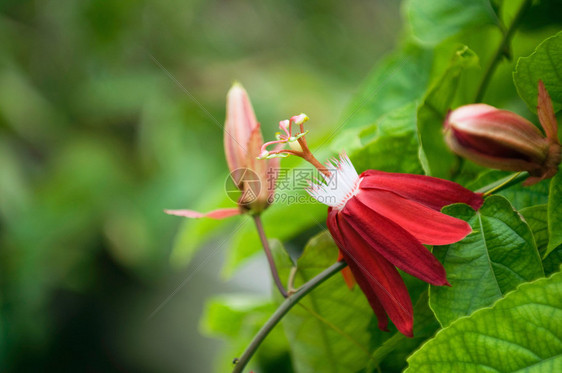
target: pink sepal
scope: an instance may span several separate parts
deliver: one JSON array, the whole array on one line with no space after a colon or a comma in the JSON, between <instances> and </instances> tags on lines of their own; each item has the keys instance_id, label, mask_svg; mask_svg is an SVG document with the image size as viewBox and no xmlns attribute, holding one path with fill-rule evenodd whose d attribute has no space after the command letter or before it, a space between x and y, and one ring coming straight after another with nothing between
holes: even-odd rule
<instances>
[{"instance_id":1,"label":"pink sepal","mask_svg":"<svg viewBox=\"0 0 562 373\"><path fill-rule=\"evenodd\" d=\"M211 211L207 213L201 213L196 211L190 210L163 210L166 214L184 217L191 218L209 218L219 220L233 216L242 214L241 213L240 209L236 208L226 208L222 209L219 209Z\"/></svg>"}]
</instances>

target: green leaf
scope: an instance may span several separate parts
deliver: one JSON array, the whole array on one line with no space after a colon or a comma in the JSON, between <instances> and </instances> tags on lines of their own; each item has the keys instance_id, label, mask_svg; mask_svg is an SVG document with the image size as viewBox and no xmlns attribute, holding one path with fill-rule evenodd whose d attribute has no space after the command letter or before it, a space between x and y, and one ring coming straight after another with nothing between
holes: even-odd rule
<instances>
[{"instance_id":1,"label":"green leaf","mask_svg":"<svg viewBox=\"0 0 562 373\"><path fill-rule=\"evenodd\" d=\"M409 366L406 373L440 372L557 372L562 370L562 273L556 273L551 277L524 284L491 307L477 311L472 316L460 319L441 331L408 359Z\"/></svg>"},{"instance_id":2,"label":"green leaf","mask_svg":"<svg viewBox=\"0 0 562 373\"><path fill-rule=\"evenodd\" d=\"M545 257L546 252L549 240L548 231L547 206L548 205L544 204L521 209L520 212L528 223L533 233L540 256L544 259L542 260L545 273L548 276L555 272L559 271L562 263L562 245L553 250L549 255Z\"/></svg>"},{"instance_id":3,"label":"green leaf","mask_svg":"<svg viewBox=\"0 0 562 373\"><path fill-rule=\"evenodd\" d=\"M344 132L332 146L334 150L340 151L345 148L356 169L361 172L367 169L374 169L393 172L416 173L423 173L418 158L418 144L416 126L416 118L417 106L413 102L388 113L378 120L376 124L358 128L353 128Z\"/></svg>"},{"instance_id":4,"label":"green leaf","mask_svg":"<svg viewBox=\"0 0 562 373\"><path fill-rule=\"evenodd\" d=\"M562 244L562 175L559 171L550 182L550 190L548 204L548 227L549 241L547 249L544 256L548 256L554 249Z\"/></svg>"},{"instance_id":5,"label":"green leaf","mask_svg":"<svg viewBox=\"0 0 562 373\"><path fill-rule=\"evenodd\" d=\"M252 317L256 320L256 325L267 320L269 314L275 311L275 308L271 302L260 297L243 294L229 294L227 295L219 295L209 300L205 308L207 311L204 318L201 322L201 328L206 334L233 337L238 336L244 329L248 327L245 323L245 319L249 313L253 313Z\"/></svg>"},{"instance_id":6,"label":"green leaf","mask_svg":"<svg viewBox=\"0 0 562 373\"><path fill-rule=\"evenodd\" d=\"M457 46L450 60L449 65L436 82L428 91L423 102L418 111L418 119L417 123L420 143L420 158L427 174L438 177L450 178L458 161L456 157L448 148L444 140L442 130L444 121L455 95L461 74L463 69L478 65L478 57L466 46ZM451 56L450 51L446 51L447 56Z\"/></svg>"},{"instance_id":7,"label":"green leaf","mask_svg":"<svg viewBox=\"0 0 562 373\"><path fill-rule=\"evenodd\" d=\"M450 245L434 247L434 254L443 264L447 272L447 278L453 287L444 287L430 286L430 304L442 326L446 326L461 316L466 316L481 308L492 304L521 283L535 279L544 275L534 238L529 227L506 199L500 196L489 196L482 207L477 213L466 205L457 204L444 208L443 212L466 221L470 224L474 231L461 241Z\"/></svg>"},{"instance_id":8,"label":"green leaf","mask_svg":"<svg viewBox=\"0 0 562 373\"><path fill-rule=\"evenodd\" d=\"M498 23L497 17L488 0L474 0L470 1L456 0L435 0L431 1L417 0L410 0L405 5L406 14L410 23L413 35L425 43L432 44L436 44L454 35L487 25L493 25Z\"/></svg>"},{"instance_id":9,"label":"green leaf","mask_svg":"<svg viewBox=\"0 0 562 373\"><path fill-rule=\"evenodd\" d=\"M346 128L370 125L383 115L403 106L422 97L428 84L432 65L433 51L421 48L413 43L408 43L400 50L383 59L373 70L367 78L341 117L340 126L345 126Z\"/></svg>"},{"instance_id":10,"label":"green leaf","mask_svg":"<svg viewBox=\"0 0 562 373\"><path fill-rule=\"evenodd\" d=\"M533 233L537 247L541 256L544 256L548 243L548 234L547 211L547 205L543 204L542 205L538 205L521 209L520 212L531 229Z\"/></svg>"},{"instance_id":11,"label":"green leaf","mask_svg":"<svg viewBox=\"0 0 562 373\"><path fill-rule=\"evenodd\" d=\"M329 279L300 301L285 317L282 322L287 337L291 342L291 349L295 370L300 373L309 372L354 372L365 367L370 358L370 345L379 345L391 335L380 331L376 326L376 320L373 312L361 290L356 285L352 290L348 289L341 275L338 274ZM337 260L338 250L329 233L326 231L310 239L297 263L298 268L295 284L296 288L305 283ZM288 277L290 267L279 264L280 278ZM283 253L276 252L277 257ZM283 263L289 263L286 259Z\"/></svg>"},{"instance_id":12,"label":"green leaf","mask_svg":"<svg viewBox=\"0 0 562 373\"><path fill-rule=\"evenodd\" d=\"M542 80L552 100L554 111L556 112L562 109L562 31L555 35L541 42L530 56L519 58L514 72L513 77L519 95L524 100L531 111L536 113L538 90L538 81Z\"/></svg>"},{"instance_id":13,"label":"green leaf","mask_svg":"<svg viewBox=\"0 0 562 373\"><path fill-rule=\"evenodd\" d=\"M543 265L546 275L549 275L553 273L557 272L561 270L562 260L562 244L552 251L547 257L543 259Z\"/></svg>"}]
</instances>

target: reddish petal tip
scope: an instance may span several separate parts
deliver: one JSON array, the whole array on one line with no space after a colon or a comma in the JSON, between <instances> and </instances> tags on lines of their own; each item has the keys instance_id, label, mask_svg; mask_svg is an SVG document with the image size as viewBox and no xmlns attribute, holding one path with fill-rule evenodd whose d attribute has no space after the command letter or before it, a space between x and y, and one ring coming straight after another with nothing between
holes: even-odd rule
<instances>
[{"instance_id":1,"label":"reddish petal tip","mask_svg":"<svg viewBox=\"0 0 562 373\"><path fill-rule=\"evenodd\" d=\"M446 278L442 279L440 279L434 282L431 282L431 285L438 286L445 286L452 287L452 285L450 284Z\"/></svg>"},{"instance_id":2,"label":"reddish petal tip","mask_svg":"<svg viewBox=\"0 0 562 373\"><path fill-rule=\"evenodd\" d=\"M410 323L409 323L406 325L399 326L395 324L397 327L399 332L405 336L409 338L413 338L414 337L413 328L413 321Z\"/></svg>"},{"instance_id":3,"label":"reddish petal tip","mask_svg":"<svg viewBox=\"0 0 562 373\"><path fill-rule=\"evenodd\" d=\"M474 193L475 195L475 197L474 197L469 205L476 211L478 211L482 206L484 202L484 197L483 193Z\"/></svg>"},{"instance_id":4,"label":"reddish petal tip","mask_svg":"<svg viewBox=\"0 0 562 373\"><path fill-rule=\"evenodd\" d=\"M388 330L388 326L387 324L389 323L385 322L383 323L379 322L378 327L381 331L386 332L390 332L389 328Z\"/></svg>"}]
</instances>

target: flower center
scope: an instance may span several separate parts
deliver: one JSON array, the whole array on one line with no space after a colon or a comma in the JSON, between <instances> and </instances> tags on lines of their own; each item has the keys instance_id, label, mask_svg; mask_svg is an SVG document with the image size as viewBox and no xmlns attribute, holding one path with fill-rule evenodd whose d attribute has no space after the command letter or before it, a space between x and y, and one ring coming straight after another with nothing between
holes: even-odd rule
<instances>
[{"instance_id":1,"label":"flower center","mask_svg":"<svg viewBox=\"0 0 562 373\"><path fill-rule=\"evenodd\" d=\"M343 152L338 159L333 159L326 164L327 168L331 173L331 176L322 175L323 180L309 181L309 187L305 189L310 195L318 201L339 210L343 209L348 201L360 191L359 187L362 180L358 175L347 155Z\"/></svg>"}]
</instances>

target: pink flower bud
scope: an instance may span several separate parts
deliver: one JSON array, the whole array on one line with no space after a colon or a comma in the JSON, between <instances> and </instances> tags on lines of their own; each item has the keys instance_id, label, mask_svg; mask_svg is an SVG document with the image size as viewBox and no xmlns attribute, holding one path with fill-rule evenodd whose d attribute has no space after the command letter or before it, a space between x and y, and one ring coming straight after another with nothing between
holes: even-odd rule
<instances>
[{"instance_id":1,"label":"pink flower bud","mask_svg":"<svg viewBox=\"0 0 562 373\"><path fill-rule=\"evenodd\" d=\"M226 116L224 131L224 143L226 158L230 171L245 167L246 163L248 149L247 148L252 132L259 126L252 105L245 89L238 83L234 83L227 95Z\"/></svg>"},{"instance_id":2,"label":"pink flower bud","mask_svg":"<svg viewBox=\"0 0 562 373\"><path fill-rule=\"evenodd\" d=\"M485 104L473 104L460 107L449 113L444 124L445 140L453 152L483 166L502 170L523 171L528 171L531 176L526 182L527 186L543 179L549 178L556 174L560 160L560 145L557 136L557 126L549 96L544 87L539 84L539 118L547 136L545 137L538 128L526 119L512 112L495 108Z\"/></svg>"},{"instance_id":3,"label":"pink flower bud","mask_svg":"<svg viewBox=\"0 0 562 373\"><path fill-rule=\"evenodd\" d=\"M219 209L204 213L191 210L164 210L167 214L191 218L203 218L222 219L243 213L250 212L256 214L266 209L272 201L280 162L280 158L263 160L258 160L258 155L262 158L271 156L267 150L262 152L263 140L259 124L256 119L255 114L248 96L241 84L235 83L229 91L227 96L226 117L224 132L224 143L226 158L230 171L230 177L242 192L241 196L238 201L238 208Z\"/></svg>"},{"instance_id":4,"label":"pink flower bud","mask_svg":"<svg viewBox=\"0 0 562 373\"><path fill-rule=\"evenodd\" d=\"M255 213L260 212L268 206L275 189L276 174L279 167L279 159L258 160L263 142L260 125L257 121L251 102L246 91L239 83L235 83L228 92L227 97L226 116L224 136L224 143L226 159L231 173L240 169L246 169L253 172L242 173L248 176L236 181L239 188L243 193L238 205Z\"/></svg>"}]
</instances>

